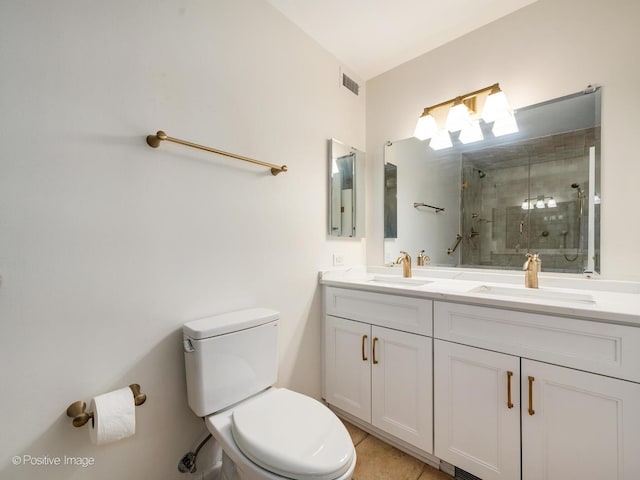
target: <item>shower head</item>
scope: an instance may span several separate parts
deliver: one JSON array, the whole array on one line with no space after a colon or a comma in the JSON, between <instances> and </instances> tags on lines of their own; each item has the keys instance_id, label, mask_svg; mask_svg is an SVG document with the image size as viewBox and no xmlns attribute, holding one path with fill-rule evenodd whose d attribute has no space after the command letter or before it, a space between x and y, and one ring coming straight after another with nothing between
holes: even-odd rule
<instances>
[{"instance_id":1,"label":"shower head","mask_svg":"<svg viewBox=\"0 0 640 480\"><path fill-rule=\"evenodd\" d=\"M486 173L481 170L478 170L478 173L480 178L484 178L486 175Z\"/></svg>"},{"instance_id":2,"label":"shower head","mask_svg":"<svg viewBox=\"0 0 640 480\"><path fill-rule=\"evenodd\" d=\"M570 188L577 189L578 196L580 199L584 195L584 191L580 183L573 183Z\"/></svg>"},{"instance_id":3,"label":"shower head","mask_svg":"<svg viewBox=\"0 0 640 480\"><path fill-rule=\"evenodd\" d=\"M582 189L581 184L577 183L573 183L570 188L577 189L577 192L578 198L580 202L580 215L582 215L582 202L585 195L585 191Z\"/></svg>"}]
</instances>

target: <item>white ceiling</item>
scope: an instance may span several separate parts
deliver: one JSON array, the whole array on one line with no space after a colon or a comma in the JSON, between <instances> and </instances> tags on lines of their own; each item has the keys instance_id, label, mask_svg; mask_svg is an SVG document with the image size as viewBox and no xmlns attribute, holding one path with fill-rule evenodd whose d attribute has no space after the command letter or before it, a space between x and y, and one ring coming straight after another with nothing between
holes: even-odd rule
<instances>
[{"instance_id":1,"label":"white ceiling","mask_svg":"<svg viewBox=\"0 0 640 480\"><path fill-rule=\"evenodd\" d=\"M335 56L364 81L369 79L527 5L538 0L266 0Z\"/></svg>"}]
</instances>

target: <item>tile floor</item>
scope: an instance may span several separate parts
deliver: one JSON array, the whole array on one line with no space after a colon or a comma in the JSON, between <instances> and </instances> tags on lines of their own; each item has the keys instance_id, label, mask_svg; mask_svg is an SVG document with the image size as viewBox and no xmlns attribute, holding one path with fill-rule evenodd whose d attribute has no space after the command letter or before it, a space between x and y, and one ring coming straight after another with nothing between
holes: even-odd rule
<instances>
[{"instance_id":1,"label":"tile floor","mask_svg":"<svg viewBox=\"0 0 640 480\"><path fill-rule=\"evenodd\" d=\"M343 422L347 428L356 447L357 459L356 468L352 480L454 480L452 477L418 460L370 435L359 428L347 422Z\"/></svg>"}]
</instances>

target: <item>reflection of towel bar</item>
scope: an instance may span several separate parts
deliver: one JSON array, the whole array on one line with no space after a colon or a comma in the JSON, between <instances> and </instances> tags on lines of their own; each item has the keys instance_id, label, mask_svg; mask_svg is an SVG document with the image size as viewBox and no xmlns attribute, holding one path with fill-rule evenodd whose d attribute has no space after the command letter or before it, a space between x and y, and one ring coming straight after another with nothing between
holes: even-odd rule
<instances>
[{"instance_id":1,"label":"reflection of towel bar","mask_svg":"<svg viewBox=\"0 0 640 480\"><path fill-rule=\"evenodd\" d=\"M463 237L459 234L456 235L455 243L453 246L453 247L447 249L447 254L449 255L455 252L461 241Z\"/></svg>"},{"instance_id":2,"label":"reflection of towel bar","mask_svg":"<svg viewBox=\"0 0 640 480\"><path fill-rule=\"evenodd\" d=\"M86 424L90 418L93 423L94 416L94 412L85 412L86 404L84 401L78 401L71 404L68 408L66 412L68 416L73 418L73 426L80 427ZM142 405L146 400L147 396L143 393L141 393L139 384L132 384L128 387L132 390L135 406Z\"/></svg>"},{"instance_id":3,"label":"reflection of towel bar","mask_svg":"<svg viewBox=\"0 0 640 480\"><path fill-rule=\"evenodd\" d=\"M423 203L414 202L413 206L415 207L413 208L422 207L427 207L435 210L435 214L436 213L446 210L445 209L441 207L437 207L433 206Z\"/></svg>"}]
</instances>

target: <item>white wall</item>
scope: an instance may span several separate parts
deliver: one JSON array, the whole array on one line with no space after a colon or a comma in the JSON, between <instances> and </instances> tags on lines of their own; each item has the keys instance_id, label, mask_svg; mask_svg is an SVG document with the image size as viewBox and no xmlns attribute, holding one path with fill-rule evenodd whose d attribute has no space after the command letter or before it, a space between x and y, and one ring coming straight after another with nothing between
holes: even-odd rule
<instances>
[{"instance_id":1,"label":"white wall","mask_svg":"<svg viewBox=\"0 0 640 480\"><path fill-rule=\"evenodd\" d=\"M342 254L349 263L364 263L364 241L327 241L327 138L335 137L364 151L365 101L338 86L339 63L263 0L25 1L0 1L0 205L0 374L2 385L0 479L181 479L176 462L205 432L186 404L181 336L183 321L250 306L268 306L282 311L279 383L315 396L320 396L320 300L316 271L330 263L333 251ZM138 430L134 438L99 448L88 443L88 427L74 429L64 412L70 403L134 383L140 383L149 400L137 409ZM155 150L145 145L145 136L161 128L173 136L289 167L289 172L273 178L266 169L168 143ZM12 466L11 456L94 456L93 467Z\"/></svg>"},{"instance_id":2,"label":"white wall","mask_svg":"<svg viewBox=\"0 0 640 480\"><path fill-rule=\"evenodd\" d=\"M598 0L541 0L435 50L402 65L367 82L367 152L370 163L368 190L367 258L369 263L382 263L383 223L383 182L382 153L384 143L412 136L415 124L424 107L499 82L514 108L521 107L581 90L590 83L602 85L602 274L609 278L640 280L640 268L632 259L640 234L640 222L636 222L637 215L629 214L637 203L637 183L640 176L640 151L637 146L637 113L640 106L640 64L634 60L633 48L640 44L640 30L636 27L640 14L640 2L629 0L606 2Z\"/></svg>"},{"instance_id":3,"label":"white wall","mask_svg":"<svg viewBox=\"0 0 640 480\"><path fill-rule=\"evenodd\" d=\"M447 249L452 246L460 229L460 199L461 157L447 153L447 149L439 152L424 148L425 143L413 137L403 141L394 142L384 147L384 161L398 166L397 173L397 239L385 239L384 263L394 262L400 255L400 251L408 251L415 266L419 250L425 250L425 255L430 256L430 265L448 265L455 266L459 261L459 250L452 255L447 255ZM414 208L413 203L423 203L445 209L446 214L427 207Z\"/></svg>"}]
</instances>

